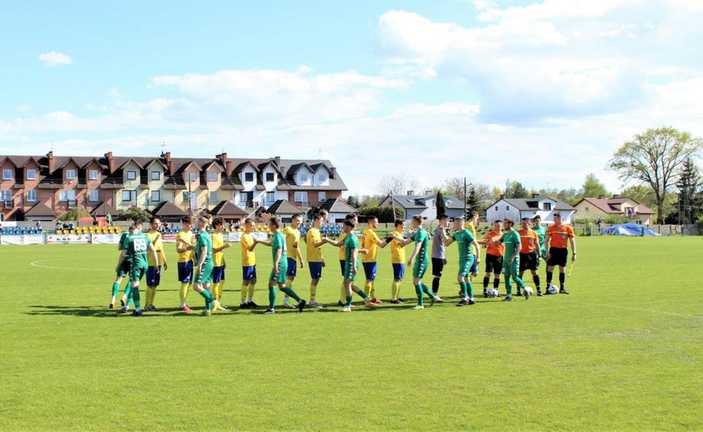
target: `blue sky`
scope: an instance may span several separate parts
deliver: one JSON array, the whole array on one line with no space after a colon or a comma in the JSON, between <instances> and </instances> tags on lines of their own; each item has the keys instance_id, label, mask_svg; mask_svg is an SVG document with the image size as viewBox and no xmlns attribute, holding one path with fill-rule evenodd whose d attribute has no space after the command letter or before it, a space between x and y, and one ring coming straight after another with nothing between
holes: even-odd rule
<instances>
[{"instance_id":1,"label":"blue sky","mask_svg":"<svg viewBox=\"0 0 703 432\"><path fill-rule=\"evenodd\" d=\"M669 125L701 135L701 114L695 94L703 94L701 59L695 50L701 39L702 2L695 0L594 0L494 1L480 0L364 1L175 2L122 2L106 6L91 2L5 4L0 19L0 79L4 83L0 105L0 153L44 153L52 146L57 153L100 154L110 149L117 153L158 154L163 145L178 155L209 156L224 149L236 156L328 157L336 163L354 193L375 193L381 176L410 174L419 187L432 187L448 177L467 176L474 181L500 186L509 177L534 187L577 187L588 172L599 174L613 190L621 185L605 167L608 157L617 146L644 128Z\"/></svg>"}]
</instances>

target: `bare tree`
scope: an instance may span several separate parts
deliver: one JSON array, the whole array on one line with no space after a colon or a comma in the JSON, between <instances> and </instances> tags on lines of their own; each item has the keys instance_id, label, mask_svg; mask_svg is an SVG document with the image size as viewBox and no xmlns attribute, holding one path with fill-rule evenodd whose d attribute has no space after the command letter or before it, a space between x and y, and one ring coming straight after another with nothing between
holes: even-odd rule
<instances>
[{"instance_id":1,"label":"bare tree","mask_svg":"<svg viewBox=\"0 0 703 432\"><path fill-rule=\"evenodd\" d=\"M405 174L390 175L382 177L379 183L378 188L379 192L385 195L388 194L398 195L407 193L407 191L418 189L419 185L417 180L404 173Z\"/></svg>"}]
</instances>

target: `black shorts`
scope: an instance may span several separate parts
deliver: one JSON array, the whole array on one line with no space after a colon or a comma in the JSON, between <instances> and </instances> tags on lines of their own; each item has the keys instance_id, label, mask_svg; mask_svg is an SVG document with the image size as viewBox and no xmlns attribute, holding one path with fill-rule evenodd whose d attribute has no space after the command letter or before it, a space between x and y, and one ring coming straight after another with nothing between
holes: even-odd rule
<instances>
[{"instance_id":1,"label":"black shorts","mask_svg":"<svg viewBox=\"0 0 703 432\"><path fill-rule=\"evenodd\" d=\"M568 248L556 248L552 247L549 251L549 258L547 261L547 266L555 266L566 267L567 263L568 253Z\"/></svg>"},{"instance_id":2,"label":"black shorts","mask_svg":"<svg viewBox=\"0 0 703 432\"><path fill-rule=\"evenodd\" d=\"M520 267L519 265L520 272L524 272L526 270L537 270L539 267L539 260L538 255L536 251L529 253L520 253Z\"/></svg>"},{"instance_id":3,"label":"black shorts","mask_svg":"<svg viewBox=\"0 0 703 432\"><path fill-rule=\"evenodd\" d=\"M486 257L485 272L487 275L491 273L498 275L502 272L503 266L503 256L498 256L487 254Z\"/></svg>"},{"instance_id":4,"label":"black shorts","mask_svg":"<svg viewBox=\"0 0 703 432\"><path fill-rule=\"evenodd\" d=\"M445 259L439 258L433 258L431 259L432 267L432 275L436 277L441 277L442 275L443 269L445 265Z\"/></svg>"}]
</instances>

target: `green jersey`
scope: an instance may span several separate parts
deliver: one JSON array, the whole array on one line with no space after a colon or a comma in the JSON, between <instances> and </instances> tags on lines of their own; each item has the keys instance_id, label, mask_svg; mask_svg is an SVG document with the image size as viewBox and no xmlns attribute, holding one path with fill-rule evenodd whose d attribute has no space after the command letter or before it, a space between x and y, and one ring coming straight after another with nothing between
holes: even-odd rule
<instances>
[{"instance_id":1,"label":"green jersey","mask_svg":"<svg viewBox=\"0 0 703 432\"><path fill-rule=\"evenodd\" d=\"M533 226L533 230L537 235L539 239L539 242L540 250L544 250L545 246L545 238L546 232L545 228L541 225L537 225L539 226Z\"/></svg>"},{"instance_id":2,"label":"green jersey","mask_svg":"<svg viewBox=\"0 0 703 432\"><path fill-rule=\"evenodd\" d=\"M501 241L505 247L504 258L505 260L509 260L521 247L521 239L519 233L515 230L511 228L511 229L504 232Z\"/></svg>"},{"instance_id":3,"label":"green jersey","mask_svg":"<svg viewBox=\"0 0 703 432\"><path fill-rule=\"evenodd\" d=\"M129 234L128 232L125 232L121 234L118 244L118 251L127 250Z\"/></svg>"},{"instance_id":4,"label":"green jersey","mask_svg":"<svg viewBox=\"0 0 703 432\"><path fill-rule=\"evenodd\" d=\"M151 243L148 237L142 232L129 234L127 240L126 255L126 259L130 264L133 269L137 268L148 267L148 256L149 247Z\"/></svg>"},{"instance_id":5,"label":"green jersey","mask_svg":"<svg viewBox=\"0 0 703 432\"><path fill-rule=\"evenodd\" d=\"M421 261L423 262L428 261L429 247L429 236L426 230L421 227L414 233L412 239L416 244L420 244L421 246L416 258L417 261Z\"/></svg>"},{"instance_id":6,"label":"green jersey","mask_svg":"<svg viewBox=\"0 0 703 432\"><path fill-rule=\"evenodd\" d=\"M461 262L465 262L470 260L473 253L473 249L472 244L475 240L471 233L467 228L452 234L452 238L456 241L458 246L459 258Z\"/></svg>"},{"instance_id":7,"label":"green jersey","mask_svg":"<svg viewBox=\"0 0 703 432\"><path fill-rule=\"evenodd\" d=\"M282 263L287 261L287 252L285 239L283 235L279 230L273 234L272 241L272 256L274 263L277 257L277 253L280 249L282 251L281 262Z\"/></svg>"},{"instance_id":8,"label":"green jersey","mask_svg":"<svg viewBox=\"0 0 703 432\"><path fill-rule=\"evenodd\" d=\"M360 249L360 243L357 237L352 233L345 238L344 242L345 258L346 262L352 264L353 255L353 251ZM357 255L357 261L358 259L358 253ZM349 267L352 268L354 267Z\"/></svg>"},{"instance_id":9,"label":"green jersey","mask_svg":"<svg viewBox=\"0 0 703 432\"><path fill-rule=\"evenodd\" d=\"M212 264L213 251L212 242L210 234L206 231L202 231L197 234L196 243L194 249L196 264L199 263L202 258L202 249L205 248L206 252L205 258L203 262L205 264Z\"/></svg>"}]
</instances>

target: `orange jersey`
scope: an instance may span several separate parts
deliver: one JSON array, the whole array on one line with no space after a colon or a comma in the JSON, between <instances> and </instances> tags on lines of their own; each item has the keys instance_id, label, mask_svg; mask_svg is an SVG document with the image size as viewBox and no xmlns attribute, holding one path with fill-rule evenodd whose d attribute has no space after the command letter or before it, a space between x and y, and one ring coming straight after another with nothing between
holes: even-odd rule
<instances>
[{"instance_id":1,"label":"orange jersey","mask_svg":"<svg viewBox=\"0 0 703 432\"><path fill-rule=\"evenodd\" d=\"M491 243L495 238L500 239L503 234L499 231L492 230L487 233L484 237L487 245L486 254L496 256L502 257L504 253L504 246L502 242L495 244Z\"/></svg>"},{"instance_id":2,"label":"orange jersey","mask_svg":"<svg viewBox=\"0 0 703 432\"><path fill-rule=\"evenodd\" d=\"M531 253L535 251L539 246L539 238L536 232L530 228L526 229L522 229L518 230L521 240L521 244L520 253L525 254Z\"/></svg>"},{"instance_id":3,"label":"orange jersey","mask_svg":"<svg viewBox=\"0 0 703 432\"><path fill-rule=\"evenodd\" d=\"M548 232L550 244L549 247L560 248L567 248L568 244L568 239L576 237L573 228L569 225L562 225L564 224L558 226L554 225L550 225L548 228Z\"/></svg>"}]
</instances>

